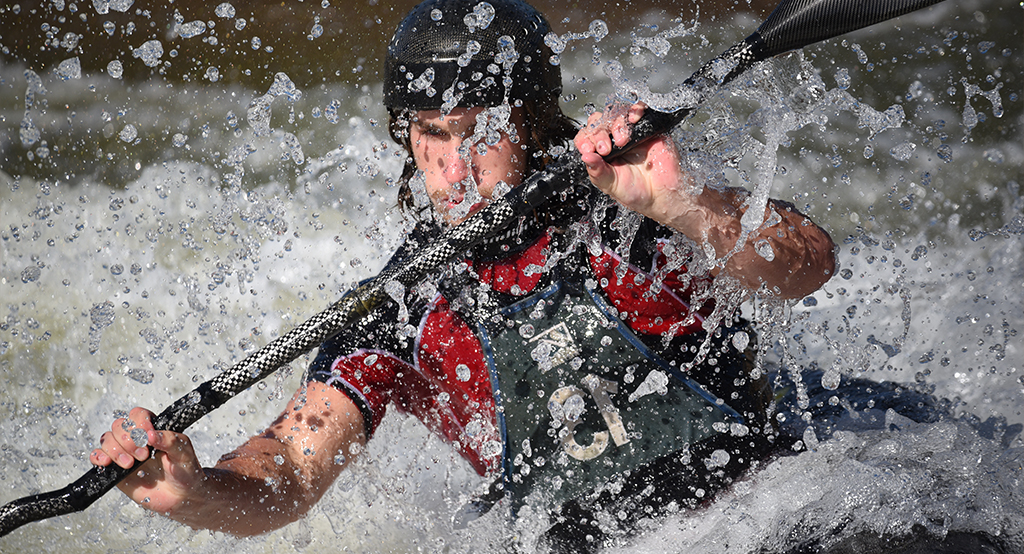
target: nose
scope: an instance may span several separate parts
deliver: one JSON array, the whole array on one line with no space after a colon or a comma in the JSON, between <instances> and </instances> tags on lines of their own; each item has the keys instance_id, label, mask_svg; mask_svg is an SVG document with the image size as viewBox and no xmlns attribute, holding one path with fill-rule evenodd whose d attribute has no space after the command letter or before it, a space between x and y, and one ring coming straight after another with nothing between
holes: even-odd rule
<instances>
[{"instance_id":1,"label":"nose","mask_svg":"<svg viewBox=\"0 0 1024 554\"><path fill-rule=\"evenodd\" d=\"M469 165L460 155L457 148L453 148L445 157L444 175L448 183L453 184L458 183L466 179L469 175L470 170Z\"/></svg>"}]
</instances>

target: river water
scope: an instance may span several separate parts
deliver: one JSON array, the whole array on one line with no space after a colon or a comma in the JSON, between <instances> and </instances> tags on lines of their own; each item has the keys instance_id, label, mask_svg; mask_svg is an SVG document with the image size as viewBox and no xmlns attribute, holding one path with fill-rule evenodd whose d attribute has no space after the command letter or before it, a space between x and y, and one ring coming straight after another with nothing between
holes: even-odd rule
<instances>
[{"instance_id":1,"label":"river water","mask_svg":"<svg viewBox=\"0 0 1024 554\"><path fill-rule=\"evenodd\" d=\"M708 102L677 135L694 152L688 159L708 176L790 201L827 229L841 246L839 274L811 297L785 309L758 301L744 308L774 341L764 365L793 396L780 413L785 427L803 439L791 455L773 459L703 509L650 522L644 535L620 547L627 551L674 552L896 551L909 537L984 546L994 552L1024 552L1024 447L1019 434L1024 418L1024 222L1021 76L1024 72L1019 5L980 0L948 3L763 64ZM160 64L178 62L168 51L147 78L116 78L80 60L42 69L5 60L0 67L0 458L1 502L66 485L89 467L85 457L116 412L141 404L159 409L327 305L360 279L373 275L410 225L393 206L402 158L387 137L378 86L371 77L306 84L297 70L256 86L226 79L228 64L190 79L160 76ZM501 551L510 530L499 514L454 531L449 516L486 483L415 420L391 413L362 457L305 520L260 538L243 540L182 528L110 494L82 513L29 525L0 540L0 552L124 552ZM569 45L562 55L566 113L583 120L588 104L603 105L610 91L648 89L665 94L701 63L757 26L753 15L701 15L657 10L624 23L609 21L612 33L596 42L590 33L596 13L552 22ZM195 425L190 432L206 465L272 420L297 386L308 358L298 360ZM202 20L220 22L222 46L228 11L211 6ZM215 52L217 32L210 26L192 38ZM522 520L512 530L526 545L539 529ZM121 60L126 67L156 54L127 37L138 56ZM614 59L625 69L613 79L602 69ZM117 1L77 7L102 22L95 12Z\"/></svg>"}]
</instances>

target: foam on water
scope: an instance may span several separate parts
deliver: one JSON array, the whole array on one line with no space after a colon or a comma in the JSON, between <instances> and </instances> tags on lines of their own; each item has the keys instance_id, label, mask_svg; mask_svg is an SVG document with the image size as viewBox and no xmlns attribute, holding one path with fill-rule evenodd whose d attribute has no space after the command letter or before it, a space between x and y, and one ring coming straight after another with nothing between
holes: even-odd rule
<instances>
[{"instance_id":1,"label":"foam on water","mask_svg":"<svg viewBox=\"0 0 1024 554\"><path fill-rule=\"evenodd\" d=\"M651 532L622 550L630 552L673 552L698 550L703 552L886 551L898 549L927 534L949 540L960 535L986 535L969 544L998 545L1002 552L1021 551L1024 528L1018 513L1024 501L1021 485L1024 449L1006 449L1004 444L968 421L917 423L892 411L867 410L838 424L829 439L818 442L808 451L774 460L695 516L674 516L667 522L651 526ZM943 551L939 539L928 551Z\"/></svg>"}]
</instances>

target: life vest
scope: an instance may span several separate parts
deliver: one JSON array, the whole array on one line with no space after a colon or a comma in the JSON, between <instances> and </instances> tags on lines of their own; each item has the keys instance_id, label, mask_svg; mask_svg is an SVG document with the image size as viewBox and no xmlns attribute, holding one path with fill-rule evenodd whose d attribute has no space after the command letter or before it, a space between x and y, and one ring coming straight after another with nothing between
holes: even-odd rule
<instances>
[{"instance_id":1,"label":"life vest","mask_svg":"<svg viewBox=\"0 0 1024 554\"><path fill-rule=\"evenodd\" d=\"M552 506L614 482L612 478L665 455L689 456L687 447L735 425L747 425L741 414L692 379L674 363L653 352L616 314L593 284L556 268L548 285L511 304L496 308L481 305L479 313L491 314L476 322L492 381L499 428L503 444L503 477L505 493L511 495L513 513L536 497L539 505Z\"/></svg>"}]
</instances>

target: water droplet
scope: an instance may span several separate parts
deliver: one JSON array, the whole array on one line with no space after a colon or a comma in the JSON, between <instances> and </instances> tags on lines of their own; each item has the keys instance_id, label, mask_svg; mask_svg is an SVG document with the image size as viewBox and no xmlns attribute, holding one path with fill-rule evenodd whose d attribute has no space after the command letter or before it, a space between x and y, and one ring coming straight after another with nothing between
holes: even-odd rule
<instances>
[{"instance_id":1,"label":"water droplet","mask_svg":"<svg viewBox=\"0 0 1024 554\"><path fill-rule=\"evenodd\" d=\"M112 10L124 13L134 4L134 0L93 0L93 5L99 15L107 15L111 9Z\"/></svg>"},{"instance_id":2,"label":"water droplet","mask_svg":"<svg viewBox=\"0 0 1024 554\"><path fill-rule=\"evenodd\" d=\"M502 443L496 440L492 440L484 443L480 451L482 457L487 458L492 458L500 455L503 449Z\"/></svg>"},{"instance_id":3,"label":"water droplet","mask_svg":"<svg viewBox=\"0 0 1024 554\"><path fill-rule=\"evenodd\" d=\"M113 60L107 64L106 70L110 76L116 79L121 79L123 72L123 67L120 61L116 60Z\"/></svg>"},{"instance_id":4,"label":"water droplet","mask_svg":"<svg viewBox=\"0 0 1024 554\"><path fill-rule=\"evenodd\" d=\"M283 465L285 460L283 456L279 454L278 454L274 456L274 462L278 465Z\"/></svg>"},{"instance_id":5,"label":"water droplet","mask_svg":"<svg viewBox=\"0 0 1024 554\"><path fill-rule=\"evenodd\" d=\"M464 24L469 28L470 32L487 29L494 18L495 10L493 6L486 2L481 2L475 6L473 12L466 15L463 20Z\"/></svg>"},{"instance_id":6,"label":"water droplet","mask_svg":"<svg viewBox=\"0 0 1024 554\"><path fill-rule=\"evenodd\" d=\"M330 103L324 110L324 115L328 122L336 125L339 121L338 111L340 107L340 102L334 98Z\"/></svg>"},{"instance_id":7,"label":"water droplet","mask_svg":"<svg viewBox=\"0 0 1024 554\"><path fill-rule=\"evenodd\" d=\"M563 416L566 421L577 422L586 410L585 400L578 394L573 394L562 404L563 412Z\"/></svg>"},{"instance_id":8,"label":"water droplet","mask_svg":"<svg viewBox=\"0 0 1024 554\"><path fill-rule=\"evenodd\" d=\"M132 50L133 57L141 59L147 67L156 67L160 62L160 58L164 52L163 46L161 42L157 40L151 40L146 42L138 48Z\"/></svg>"},{"instance_id":9,"label":"water droplet","mask_svg":"<svg viewBox=\"0 0 1024 554\"><path fill-rule=\"evenodd\" d=\"M61 61L55 71L56 75L62 80L79 79L81 78L81 64L78 57L75 57Z\"/></svg>"},{"instance_id":10,"label":"water droplet","mask_svg":"<svg viewBox=\"0 0 1024 554\"><path fill-rule=\"evenodd\" d=\"M553 348L551 344L542 341L530 352L531 358L538 363L539 368L543 373L552 368L552 361L551 356Z\"/></svg>"},{"instance_id":11,"label":"water droplet","mask_svg":"<svg viewBox=\"0 0 1024 554\"><path fill-rule=\"evenodd\" d=\"M130 437L134 444L138 447L144 447L148 445L148 440L147 431L137 427L132 429L130 433Z\"/></svg>"},{"instance_id":12,"label":"water droplet","mask_svg":"<svg viewBox=\"0 0 1024 554\"><path fill-rule=\"evenodd\" d=\"M131 124L126 124L125 126L119 134L119 139L124 142L131 143L137 138L138 134L136 128Z\"/></svg>"},{"instance_id":13,"label":"water droplet","mask_svg":"<svg viewBox=\"0 0 1024 554\"><path fill-rule=\"evenodd\" d=\"M746 332L742 331L738 331L732 335L732 342L734 346L737 350L742 352L746 349L749 344L750 338Z\"/></svg>"},{"instance_id":14,"label":"water droplet","mask_svg":"<svg viewBox=\"0 0 1024 554\"><path fill-rule=\"evenodd\" d=\"M150 384L154 381L154 376L153 372L148 370L135 368L130 368L125 371L126 376L131 379L142 384Z\"/></svg>"},{"instance_id":15,"label":"water droplet","mask_svg":"<svg viewBox=\"0 0 1024 554\"><path fill-rule=\"evenodd\" d=\"M900 144L894 147L890 150L890 155L895 159L899 161L906 161L911 158L916 148L916 144L908 141Z\"/></svg>"},{"instance_id":16,"label":"water droplet","mask_svg":"<svg viewBox=\"0 0 1024 554\"><path fill-rule=\"evenodd\" d=\"M533 337L535 333L535 327L531 324L527 323L522 325L519 329L520 335L524 338L529 339Z\"/></svg>"},{"instance_id":17,"label":"water droplet","mask_svg":"<svg viewBox=\"0 0 1024 554\"><path fill-rule=\"evenodd\" d=\"M199 20L185 23L176 26L175 29L178 35L182 38L191 38L204 34L207 28L205 22Z\"/></svg>"},{"instance_id":18,"label":"water droplet","mask_svg":"<svg viewBox=\"0 0 1024 554\"><path fill-rule=\"evenodd\" d=\"M709 470L725 466L730 460L730 456L727 451L719 449L712 452L709 458L705 460L705 465Z\"/></svg>"},{"instance_id":19,"label":"water droplet","mask_svg":"<svg viewBox=\"0 0 1024 554\"><path fill-rule=\"evenodd\" d=\"M408 88L410 92L419 92L430 89L434 79L435 73L433 68L427 68L423 73L408 84Z\"/></svg>"},{"instance_id":20,"label":"water droplet","mask_svg":"<svg viewBox=\"0 0 1024 554\"><path fill-rule=\"evenodd\" d=\"M754 243L754 248L758 255L770 262L770 261L774 260L774 251L769 242L765 239L760 239Z\"/></svg>"},{"instance_id":21,"label":"water droplet","mask_svg":"<svg viewBox=\"0 0 1024 554\"><path fill-rule=\"evenodd\" d=\"M668 375L658 370L652 370L634 392L630 394L628 398L629 402L633 402L637 399L652 393L656 393L663 396L668 392L667 386L669 381Z\"/></svg>"},{"instance_id":22,"label":"water droplet","mask_svg":"<svg viewBox=\"0 0 1024 554\"><path fill-rule=\"evenodd\" d=\"M822 387L828 390L836 390L840 384L841 378L840 372L836 368L832 368L824 373L821 380Z\"/></svg>"},{"instance_id":23,"label":"water droplet","mask_svg":"<svg viewBox=\"0 0 1024 554\"><path fill-rule=\"evenodd\" d=\"M433 21L440 21L443 17L443 13L441 10L437 9L433 9L431 12L430 16Z\"/></svg>"},{"instance_id":24,"label":"water droplet","mask_svg":"<svg viewBox=\"0 0 1024 554\"><path fill-rule=\"evenodd\" d=\"M215 14L219 17L224 18L229 18L234 17L236 12L234 6L231 4L226 2L218 5L215 10Z\"/></svg>"},{"instance_id":25,"label":"water droplet","mask_svg":"<svg viewBox=\"0 0 1024 554\"><path fill-rule=\"evenodd\" d=\"M471 376L471 370L466 364L460 364L455 367L456 377L459 381L465 382L469 380Z\"/></svg>"},{"instance_id":26,"label":"water droplet","mask_svg":"<svg viewBox=\"0 0 1024 554\"><path fill-rule=\"evenodd\" d=\"M472 437L477 435L483 431L483 424L479 419L475 419L466 424L464 430L466 437Z\"/></svg>"},{"instance_id":27,"label":"water droplet","mask_svg":"<svg viewBox=\"0 0 1024 554\"><path fill-rule=\"evenodd\" d=\"M837 70L835 74L835 78L838 89L844 90L848 89L851 83L849 72L846 68L842 68Z\"/></svg>"},{"instance_id":28,"label":"water droplet","mask_svg":"<svg viewBox=\"0 0 1024 554\"><path fill-rule=\"evenodd\" d=\"M36 266L31 266L24 269L21 274L21 279L23 283L27 283L37 281L41 275L41 269Z\"/></svg>"},{"instance_id":29,"label":"water droplet","mask_svg":"<svg viewBox=\"0 0 1024 554\"><path fill-rule=\"evenodd\" d=\"M95 304L89 311L92 326L98 329L108 326L112 323L115 317L114 307L113 303L108 301Z\"/></svg>"}]
</instances>

